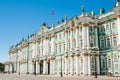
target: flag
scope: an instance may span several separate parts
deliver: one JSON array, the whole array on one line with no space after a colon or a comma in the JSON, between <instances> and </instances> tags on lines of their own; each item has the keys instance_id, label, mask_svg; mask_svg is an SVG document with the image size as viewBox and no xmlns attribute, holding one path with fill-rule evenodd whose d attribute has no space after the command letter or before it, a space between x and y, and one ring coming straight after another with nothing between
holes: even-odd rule
<instances>
[{"instance_id":1,"label":"flag","mask_svg":"<svg viewBox=\"0 0 120 80\"><path fill-rule=\"evenodd\" d=\"M54 10L52 10L51 15L54 15Z\"/></svg>"}]
</instances>

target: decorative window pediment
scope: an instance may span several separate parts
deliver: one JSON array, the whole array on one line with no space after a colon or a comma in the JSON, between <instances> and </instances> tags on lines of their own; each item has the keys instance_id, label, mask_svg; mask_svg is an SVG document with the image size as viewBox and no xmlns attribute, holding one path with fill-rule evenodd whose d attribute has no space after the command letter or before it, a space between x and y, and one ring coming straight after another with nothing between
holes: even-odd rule
<instances>
[{"instance_id":1,"label":"decorative window pediment","mask_svg":"<svg viewBox=\"0 0 120 80\"><path fill-rule=\"evenodd\" d=\"M48 31L49 29L49 28L45 22L43 22L39 30L39 34L41 34Z\"/></svg>"}]
</instances>

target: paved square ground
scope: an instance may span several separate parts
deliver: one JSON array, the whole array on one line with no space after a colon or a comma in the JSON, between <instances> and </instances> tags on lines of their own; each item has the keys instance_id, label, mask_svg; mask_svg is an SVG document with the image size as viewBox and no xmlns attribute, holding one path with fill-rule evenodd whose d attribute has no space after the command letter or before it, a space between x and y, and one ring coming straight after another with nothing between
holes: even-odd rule
<instances>
[{"instance_id":1,"label":"paved square ground","mask_svg":"<svg viewBox=\"0 0 120 80\"><path fill-rule=\"evenodd\" d=\"M112 77L102 76L98 76L98 78L94 78L94 76L65 76L63 77L51 75L35 75L37 76L33 75L29 75L23 74L25 75L11 74L0 74L0 80L120 80L120 77Z\"/></svg>"}]
</instances>

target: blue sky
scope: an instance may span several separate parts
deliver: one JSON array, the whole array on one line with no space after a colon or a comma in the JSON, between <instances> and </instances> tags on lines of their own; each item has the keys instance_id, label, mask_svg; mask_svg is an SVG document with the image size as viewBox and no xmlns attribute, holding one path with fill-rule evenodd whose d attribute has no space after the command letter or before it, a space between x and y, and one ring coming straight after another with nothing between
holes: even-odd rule
<instances>
[{"instance_id":1,"label":"blue sky","mask_svg":"<svg viewBox=\"0 0 120 80\"><path fill-rule=\"evenodd\" d=\"M114 7L114 4L116 0L0 0L0 62L3 62L8 61L9 57L8 52L10 46L13 45L14 45L20 41L21 41L22 37L27 38L28 35L38 31L43 21L46 21L49 26L51 26L52 22L52 19L51 12L53 8L55 13L54 16L54 22L56 23L66 16L67 15L69 19L75 16L76 15L80 15L81 13L81 6L84 5L85 7L85 11L88 12L92 11L93 10L97 13L95 14L99 14L99 9L104 7L106 11L112 10L110 9Z\"/></svg>"}]
</instances>

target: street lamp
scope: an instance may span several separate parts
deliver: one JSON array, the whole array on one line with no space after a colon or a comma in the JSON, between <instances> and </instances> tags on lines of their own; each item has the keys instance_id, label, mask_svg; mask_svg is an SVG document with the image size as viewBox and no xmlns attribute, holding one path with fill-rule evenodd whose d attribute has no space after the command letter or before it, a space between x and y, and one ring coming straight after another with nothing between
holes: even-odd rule
<instances>
[{"instance_id":1,"label":"street lamp","mask_svg":"<svg viewBox=\"0 0 120 80\"><path fill-rule=\"evenodd\" d=\"M62 70L62 53L61 56L61 77L63 77Z\"/></svg>"}]
</instances>

